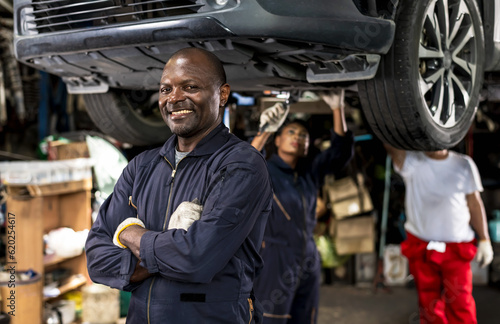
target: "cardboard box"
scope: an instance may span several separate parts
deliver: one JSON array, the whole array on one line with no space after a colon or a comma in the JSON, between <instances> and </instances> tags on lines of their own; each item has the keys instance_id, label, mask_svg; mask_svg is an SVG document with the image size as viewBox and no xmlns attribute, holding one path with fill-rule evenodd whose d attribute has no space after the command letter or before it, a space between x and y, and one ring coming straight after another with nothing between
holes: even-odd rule
<instances>
[{"instance_id":1,"label":"cardboard box","mask_svg":"<svg viewBox=\"0 0 500 324\"><path fill-rule=\"evenodd\" d=\"M370 215L368 216L362 216L352 217L336 221L334 226L335 228L335 246L338 254L340 255L375 252L375 238L374 217Z\"/></svg>"},{"instance_id":2,"label":"cardboard box","mask_svg":"<svg viewBox=\"0 0 500 324\"><path fill-rule=\"evenodd\" d=\"M80 158L76 159L55 161L12 161L0 162L0 179L2 183L14 185L20 184L27 184L36 185L56 183L82 180L92 177L92 167L94 163L92 159L88 158Z\"/></svg>"},{"instance_id":3,"label":"cardboard box","mask_svg":"<svg viewBox=\"0 0 500 324\"><path fill-rule=\"evenodd\" d=\"M93 185L92 182L92 178L85 178L85 179L74 181L62 182L38 185L39 184L12 184L6 187L8 194L12 197L19 199L24 199L36 197L51 196L76 192L86 190L91 190Z\"/></svg>"},{"instance_id":4,"label":"cardboard box","mask_svg":"<svg viewBox=\"0 0 500 324\"><path fill-rule=\"evenodd\" d=\"M86 142L76 142L66 143L58 141L49 142L49 152L48 156L49 160L62 160L82 158L90 158L88 147Z\"/></svg>"},{"instance_id":5,"label":"cardboard box","mask_svg":"<svg viewBox=\"0 0 500 324\"><path fill-rule=\"evenodd\" d=\"M355 180L353 177L347 177L339 179L335 179L332 177L326 177L324 190L327 192L333 215L337 219L341 219L369 212L373 210L373 206L370 195L364 184L364 180L362 174L358 173Z\"/></svg>"}]
</instances>

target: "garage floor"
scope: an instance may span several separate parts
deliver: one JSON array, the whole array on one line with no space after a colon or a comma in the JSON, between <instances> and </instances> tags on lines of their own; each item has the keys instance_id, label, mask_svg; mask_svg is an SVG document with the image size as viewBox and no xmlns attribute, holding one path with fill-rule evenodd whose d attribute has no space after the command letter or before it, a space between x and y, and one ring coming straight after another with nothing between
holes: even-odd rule
<instances>
[{"instance_id":1,"label":"garage floor","mask_svg":"<svg viewBox=\"0 0 500 324\"><path fill-rule=\"evenodd\" d=\"M321 288L318 324L418 324L418 313L417 298L415 289L403 287L391 287L391 292L379 290L375 294L371 288L362 288L346 284L322 285ZM500 323L500 289L486 286L475 286L473 291L477 306L477 316L479 324Z\"/></svg>"}]
</instances>

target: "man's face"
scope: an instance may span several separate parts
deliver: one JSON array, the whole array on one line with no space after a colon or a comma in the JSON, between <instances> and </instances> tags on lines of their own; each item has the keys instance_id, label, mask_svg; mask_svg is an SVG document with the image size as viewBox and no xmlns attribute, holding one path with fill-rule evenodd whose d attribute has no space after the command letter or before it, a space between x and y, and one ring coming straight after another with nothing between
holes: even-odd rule
<instances>
[{"instance_id":1,"label":"man's face","mask_svg":"<svg viewBox=\"0 0 500 324\"><path fill-rule=\"evenodd\" d=\"M180 137L187 138L203 134L207 134L221 122L222 118L221 109L227 100L229 93L229 85L216 84L213 71L207 59L202 55L196 55L192 54L177 57L168 62L163 71L159 93L159 107L164 120L174 134Z\"/></svg>"}]
</instances>

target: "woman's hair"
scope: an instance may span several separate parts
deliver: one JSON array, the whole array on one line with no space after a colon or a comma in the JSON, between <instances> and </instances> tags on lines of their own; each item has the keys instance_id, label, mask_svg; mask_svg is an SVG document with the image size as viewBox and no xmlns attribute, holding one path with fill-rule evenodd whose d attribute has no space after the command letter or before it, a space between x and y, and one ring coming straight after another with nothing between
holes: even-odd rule
<instances>
[{"instance_id":1,"label":"woman's hair","mask_svg":"<svg viewBox=\"0 0 500 324\"><path fill-rule=\"evenodd\" d=\"M309 132L309 126L306 121L297 118L293 119L288 119L288 117L276 132L275 131L275 136L281 135L282 132L284 128L291 124L298 124L302 126Z\"/></svg>"}]
</instances>

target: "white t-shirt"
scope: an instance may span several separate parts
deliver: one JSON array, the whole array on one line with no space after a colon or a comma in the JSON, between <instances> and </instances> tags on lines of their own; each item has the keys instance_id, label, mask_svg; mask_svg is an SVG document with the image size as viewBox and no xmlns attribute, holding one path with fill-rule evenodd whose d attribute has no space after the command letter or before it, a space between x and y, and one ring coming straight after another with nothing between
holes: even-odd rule
<instances>
[{"instance_id":1,"label":"white t-shirt","mask_svg":"<svg viewBox=\"0 0 500 324\"><path fill-rule=\"evenodd\" d=\"M405 230L425 241L458 242L468 242L474 238L474 232L470 225L470 215L465 195L478 191L483 191L480 176L475 164L469 156L450 151L448 157L442 160L431 159L422 152L407 151L405 160L401 170L395 169L404 179L406 190L406 212L407 220L405 224Z\"/></svg>"}]
</instances>

